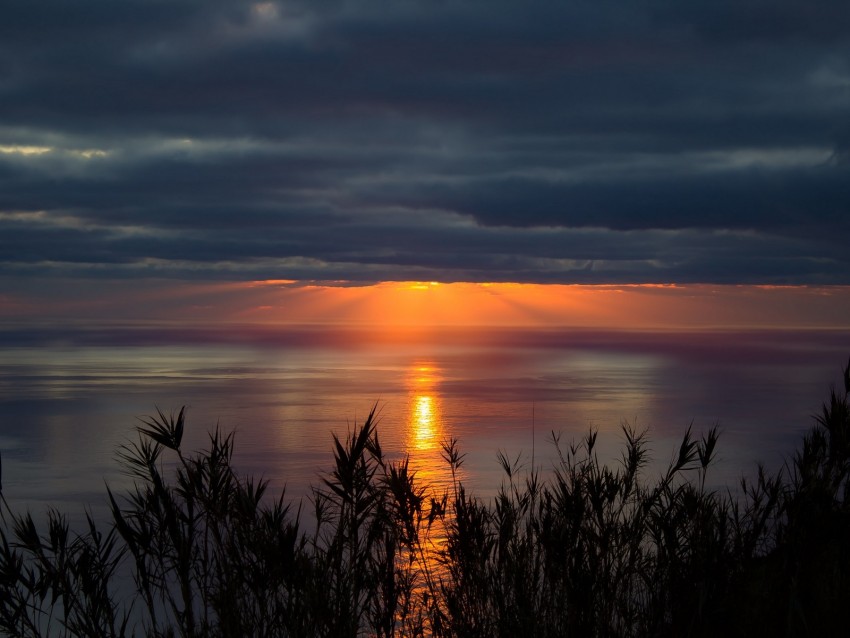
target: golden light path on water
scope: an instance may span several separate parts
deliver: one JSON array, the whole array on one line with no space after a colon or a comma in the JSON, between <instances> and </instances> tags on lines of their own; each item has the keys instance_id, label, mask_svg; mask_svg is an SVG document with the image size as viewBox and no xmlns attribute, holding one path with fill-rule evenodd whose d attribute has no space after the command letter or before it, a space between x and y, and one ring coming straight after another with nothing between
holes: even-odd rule
<instances>
[{"instance_id":1,"label":"golden light path on water","mask_svg":"<svg viewBox=\"0 0 850 638\"><path fill-rule=\"evenodd\" d=\"M407 374L408 397L404 446L409 458L410 467L415 473L415 479L418 486L426 487L423 513L427 516L432 498L439 501L448 492L450 504L454 493L451 468L444 458L443 443L452 437L443 418L443 402L440 390L443 372L431 361L422 361L412 364ZM437 559L437 554L446 547L445 530L438 521L422 538L427 563L426 567L433 577L438 577L445 571ZM461 480L462 476L458 475L456 480Z\"/></svg>"},{"instance_id":2,"label":"golden light path on water","mask_svg":"<svg viewBox=\"0 0 850 638\"><path fill-rule=\"evenodd\" d=\"M417 362L409 369L407 382L408 394L407 427L404 445L406 451L410 456L410 465L416 472L416 477L421 485L429 485L439 493L451 485L452 478L450 468L443 457L442 444L451 437L451 433L446 431L443 419L443 403L439 388L442 378L441 371L431 362Z\"/></svg>"},{"instance_id":3,"label":"golden light path on water","mask_svg":"<svg viewBox=\"0 0 850 638\"><path fill-rule=\"evenodd\" d=\"M434 444L434 422L435 418L434 413L434 401L433 397L425 395L420 395L415 397L415 411L413 416L411 426L415 428L413 446L418 451L424 451L433 448Z\"/></svg>"}]
</instances>

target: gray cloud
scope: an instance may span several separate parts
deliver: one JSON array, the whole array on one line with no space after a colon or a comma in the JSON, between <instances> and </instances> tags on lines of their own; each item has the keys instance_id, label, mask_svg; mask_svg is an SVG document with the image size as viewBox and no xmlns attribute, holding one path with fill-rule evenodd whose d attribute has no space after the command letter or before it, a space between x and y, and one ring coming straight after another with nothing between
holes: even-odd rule
<instances>
[{"instance_id":1,"label":"gray cloud","mask_svg":"<svg viewBox=\"0 0 850 638\"><path fill-rule=\"evenodd\" d=\"M850 260L845 247L850 221L850 164L846 162L850 104L849 7L846 2L542 3L306 2L62 2L8 2L0 26L0 276L34 278L60 274L87 277L290 278L367 281L385 279L572 282L850 283Z\"/></svg>"}]
</instances>

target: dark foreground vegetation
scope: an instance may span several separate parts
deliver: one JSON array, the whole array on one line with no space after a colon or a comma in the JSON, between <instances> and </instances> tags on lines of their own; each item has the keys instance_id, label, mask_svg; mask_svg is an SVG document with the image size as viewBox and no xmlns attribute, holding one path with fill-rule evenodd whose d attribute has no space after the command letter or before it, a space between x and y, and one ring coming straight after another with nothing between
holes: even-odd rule
<instances>
[{"instance_id":1,"label":"dark foreground vegetation","mask_svg":"<svg viewBox=\"0 0 850 638\"><path fill-rule=\"evenodd\" d=\"M504 486L491 504L474 498L457 479L449 492L435 497L403 461L389 462L381 450L373 414L344 441L334 439L334 466L310 499L314 511L307 526L283 496L272 500L263 482L237 476L231 465L233 436L214 432L205 451L188 455L181 449L184 415L150 417L139 429L139 440L119 450L123 465L135 477L135 490L119 496L107 489L113 520L72 531L61 513L51 510L40 528L29 514L14 514L3 499L0 537L0 630L10 636L596 636L845 636L850 622L850 408L850 363L840 391L834 390L796 452L776 476L760 470L733 493L707 490L705 480L719 441L715 429L696 439L688 430L668 471L656 481L647 481L641 473L647 462L646 434L626 427L622 462L610 468L597 460L593 431L579 442L558 445L560 462L545 478L535 471L521 472L506 456L500 458L505 474ZM454 440L444 444L444 457L455 477L463 459Z\"/></svg>"}]
</instances>

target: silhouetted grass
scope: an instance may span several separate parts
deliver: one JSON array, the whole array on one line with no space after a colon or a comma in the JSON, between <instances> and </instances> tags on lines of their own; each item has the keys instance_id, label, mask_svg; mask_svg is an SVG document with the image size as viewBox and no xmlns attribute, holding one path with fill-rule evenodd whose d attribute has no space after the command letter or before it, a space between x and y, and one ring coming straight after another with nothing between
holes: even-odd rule
<instances>
[{"instance_id":1,"label":"silhouetted grass","mask_svg":"<svg viewBox=\"0 0 850 638\"><path fill-rule=\"evenodd\" d=\"M643 472L648 463L646 434L624 426L625 445L619 465L600 463L593 430L579 441L565 442L553 435L558 461L549 474L520 470L519 462L500 454L504 480L496 498L487 503L468 493L457 477L464 459L455 440L444 442L443 455L454 477L450 488L438 498L416 478L406 459L390 462L381 450L373 413L343 441L334 436L334 463L310 499L314 524L306 527L283 493L271 499L265 482L238 476L232 466L233 434L212 433L205 451L187 455L181 448L185 414L158 414L141 422L138 440L119 449L119 458L136 486L118 497L107 487L112 521L99 525L88 514L86 528L73 532L62 514L52 509L40 528L29 513L13 514L3 498L0 515L0 630L10 636L590 636L843 635L850 617L850 481L850 363L842 392L835 390L784 470L772 476L759 467L753 481L743 481L737 495L706 489L706 478L719 443L716 428L697 439L688 428L673 461L657 481L647 481Z\"/></svg>"}]
</instances>

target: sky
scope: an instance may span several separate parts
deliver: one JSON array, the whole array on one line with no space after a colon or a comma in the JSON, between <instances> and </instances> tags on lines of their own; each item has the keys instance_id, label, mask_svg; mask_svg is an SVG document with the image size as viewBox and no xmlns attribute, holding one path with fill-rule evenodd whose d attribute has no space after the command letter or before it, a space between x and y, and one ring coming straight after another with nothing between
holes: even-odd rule
<instances>
[{"instance_id":1,"label":"sky","mask_svg":"<svg viewBox=\"0 0 850 638\"><path fill-rule=\"evenodd\" d=\"M797 0L450 2L348 0L253 2L214 0L6 0L0 22L0 320L190 319L327 321L348 317L371 298L366 320L396 312L412 321L470 322L499 315L505 324L532 316L588 322L622 315L622 304L604 302L604 313L579 312L577 298L619 292L645 308L646 299L677 300L683 316L710 323L704 311L721 298L732 308L719 323L774 323L787 313L804 325L847 326L850 291L850 2ZM432 303L415 302L397 310L410 290L420 290ZM478 314L457 310L480 299Z\"/></svg>"}]
</instances>

